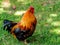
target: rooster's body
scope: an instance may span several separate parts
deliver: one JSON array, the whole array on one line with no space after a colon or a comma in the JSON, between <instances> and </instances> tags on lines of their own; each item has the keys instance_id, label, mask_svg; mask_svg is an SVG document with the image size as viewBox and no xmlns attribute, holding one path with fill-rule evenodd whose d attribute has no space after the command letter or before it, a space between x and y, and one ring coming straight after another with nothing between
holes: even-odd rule
<instances>
[{"instance_id":1,"label":"rooster's body","mask_svg":"<svg viewBox=\"0 0 60 45\"><path fill-rule=\"evenodd\" d=\"M34 15L34 8L32 7L30 7L23 16L20 22L18 23L14 23L13 21L5 20L4 21L4 29L8 30L10 33L14 35L14 37L15 37L19 40L24 40L29 37L32 36L33 33L35 29L37 21Z\"/></svg>"}]
</instances>

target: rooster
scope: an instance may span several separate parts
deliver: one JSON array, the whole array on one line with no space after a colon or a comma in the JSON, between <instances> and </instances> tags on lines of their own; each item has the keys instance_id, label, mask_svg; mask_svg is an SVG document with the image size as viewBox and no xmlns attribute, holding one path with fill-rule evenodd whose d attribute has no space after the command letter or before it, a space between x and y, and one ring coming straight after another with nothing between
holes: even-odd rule
<instances>
[{"instance_id":1,"label":"rooster","mask_svg":"<svg viewBox=\"0 0 60 45\"><path fill-rule=\"evenodd\" d=\"M37 21L36 17L34 15L34 7L30 6L30 8L28 8L28 9L24 14L20 22L16 23L12 21L8 20L5 19L3 23L5 24L3 24L4 26L4 30L7 30L9 32L16 38L20 41L20 40L25 41L26 41L27 38L31 36L32 36L32 35L34 32L36 27Z\"/></svg>"}]
</instances>

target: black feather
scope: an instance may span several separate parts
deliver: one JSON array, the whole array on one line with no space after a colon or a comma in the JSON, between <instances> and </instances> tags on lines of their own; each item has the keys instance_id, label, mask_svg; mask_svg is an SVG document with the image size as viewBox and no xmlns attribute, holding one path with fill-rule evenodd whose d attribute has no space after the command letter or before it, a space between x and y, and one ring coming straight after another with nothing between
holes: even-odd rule
<instances>
[{"instance_id":1,"label":"black feather","mask_svg":"<svg viewBox=\"0 0 60 45\"><path fill-rule=\"evenodd\" d=\"M10 32L12 27L18 23L14 23L13 21L5 20L3 22L3 27L4 31L5 29L9 31L7 32Z\"/></svg>"},{"instance_id":2,"label":"black feather","mask_svg":"<svg viewBox=\"0 0 60 45\"><path fill-rule=\"evenodd\" d=\"M26 39L28 37L26 36L25 38L25 35L29 33L29 30L21 30L20 28L16 28L14 31L14 32L16 36L19 41L22 40Z\"/></svg>"}]
</instances>

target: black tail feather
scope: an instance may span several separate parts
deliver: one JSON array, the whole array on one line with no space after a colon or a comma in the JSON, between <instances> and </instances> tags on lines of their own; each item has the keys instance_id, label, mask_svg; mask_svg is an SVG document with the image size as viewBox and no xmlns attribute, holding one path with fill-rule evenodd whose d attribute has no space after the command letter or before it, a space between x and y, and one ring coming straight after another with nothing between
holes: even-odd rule
<instances>
[{"instance_id":1,"label":"black tail feather","mask_svg":"<svg viewBox=\"0 0 60 45\"><path fill-rule=\"evenodd\" d=\"M18 23L14 23L13 21L5 20L3 22L3 27L4 31L5 29L9 31L7 32L10 32L12 27Z\"/></svg>"}]
</instances>

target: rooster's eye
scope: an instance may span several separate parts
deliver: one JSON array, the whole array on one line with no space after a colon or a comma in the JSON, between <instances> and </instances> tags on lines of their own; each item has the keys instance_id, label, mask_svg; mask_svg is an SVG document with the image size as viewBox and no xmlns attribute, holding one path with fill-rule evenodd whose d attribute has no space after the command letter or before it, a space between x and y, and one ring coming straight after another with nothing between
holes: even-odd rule
<instances>
[{"instance_id":1,"label":"rooster's eye","mask_svg":"<svg viewBox=\"0 0 60 45\"><path fill-rule=\"evenodd\" d=\"M32 12L34 11L30 10L31 13L34 13Z\"/></svg>"}]
</instances>

